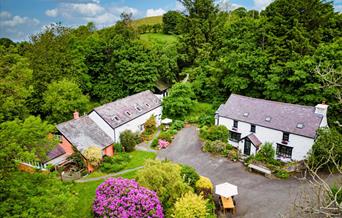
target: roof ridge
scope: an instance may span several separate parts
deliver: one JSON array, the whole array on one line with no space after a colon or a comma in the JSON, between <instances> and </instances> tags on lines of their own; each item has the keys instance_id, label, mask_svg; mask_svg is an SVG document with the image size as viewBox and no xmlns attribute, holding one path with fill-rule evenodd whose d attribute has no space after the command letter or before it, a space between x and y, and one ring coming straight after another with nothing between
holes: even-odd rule
<instances>
[{"instance_id":1,"label":"roof ridge","mask_svg":"<svg viewBox=\"0 0 342 218\"><path fill-rule=\"evenodd\" d=\"M304 105L300 104L290 103L278 101L265 99L258 98L246 96L233 93L232 92L231 97L232 95L240 97L245 98L256 100L268 102L281 104L293 106L300 107L298 106L302 107L305 107L314 109L316 107L312 106ZM229 100L230 96L228 99Z\"/></svg>"},{"instance_id":2,"label":"roof ridge","mask_svg":"<svg viewBox=\"0 0 342 218\"><path fill-rule=\"evenodd\" d=\"M124 100L124 99L133 97L139 95L143 94L141 93L146 93L148 92L154 94L150 91L152 90L147 89L149 90L147 90L133 94L134 95L131 95L121 98L115 100L104 104L94 108L93 110L100 108L113 103Z\"/></svg>"}]
</instances>

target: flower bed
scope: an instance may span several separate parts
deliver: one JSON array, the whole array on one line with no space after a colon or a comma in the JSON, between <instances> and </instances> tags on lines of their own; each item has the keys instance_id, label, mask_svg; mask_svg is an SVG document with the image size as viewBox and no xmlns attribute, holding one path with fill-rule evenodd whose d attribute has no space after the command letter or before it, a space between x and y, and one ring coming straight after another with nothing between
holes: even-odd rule
<instances>
[{"instance_id":1,"label":"flower bed","mask_svg":"<svg viewBox=\"0 0 342 218\"><path fill-rule=\"evenodd\" d=\"M121 178L110 178L104 182L97 188L96 192L96 196L95 200L93 204L93 210L95 217L122 217L126 218L131 217L145 217L160 218L164 217L163 213L163 209L157 196L155 192L141 186L134 180L125 179Z\"/></svg>"}]
</instances>

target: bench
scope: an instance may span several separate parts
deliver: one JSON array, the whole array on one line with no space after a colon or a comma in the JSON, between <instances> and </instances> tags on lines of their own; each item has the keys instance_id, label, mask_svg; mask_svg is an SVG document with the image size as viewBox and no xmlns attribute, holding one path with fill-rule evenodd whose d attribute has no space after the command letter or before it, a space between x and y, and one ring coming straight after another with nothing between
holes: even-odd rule
<instances>
[{"instance_id":1,"label":"bench","mask_svg":"<svg viewBox=\"0 0 342 218\"><path fill-rule=\"evenodd\" d=\"M253 170L263 173L263 175L264 173L266 177L270 176L271 174L271 170L268 169L264 167L258 166L253 164L249 164L248 167L251 172L253 168Z\"/></svg>"}]
</instances>

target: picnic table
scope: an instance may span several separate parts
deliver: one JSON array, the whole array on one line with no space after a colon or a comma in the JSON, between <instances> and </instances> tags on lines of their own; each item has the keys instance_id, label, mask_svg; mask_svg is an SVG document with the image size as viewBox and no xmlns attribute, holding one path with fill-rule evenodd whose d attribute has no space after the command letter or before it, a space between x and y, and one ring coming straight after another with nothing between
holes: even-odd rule
<instances>
[{"instance_id":1,"label":"picnic table","mask_svg":"<svg viewBox=\"0 0 342 218\"><path fill-rule=\"evenodd\" d=\"M231 210L232 210L233 214L237 213L236 212L236 210L234 202L232 198L233 197L228 197L228 198L221 196L220 196L223 208L224 213L226 209Z\"/></svg>"}]
</instances>

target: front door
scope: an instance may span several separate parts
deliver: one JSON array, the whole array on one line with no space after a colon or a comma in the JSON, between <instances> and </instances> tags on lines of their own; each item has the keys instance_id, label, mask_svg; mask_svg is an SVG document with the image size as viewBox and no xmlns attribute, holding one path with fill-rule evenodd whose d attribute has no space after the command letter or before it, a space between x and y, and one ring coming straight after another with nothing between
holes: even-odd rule
<instances>
[{"instance_id":1,"label":"front door","mask_svg":"<svg viewBox=\"0 0 342 218\"><path fill-rule=\"evenodd\" d=\"M244 148L244 155L248 155L249 156L250 155L251 145L251 141L247 138L245 139Z\"/></svg>"}]
</instances>

